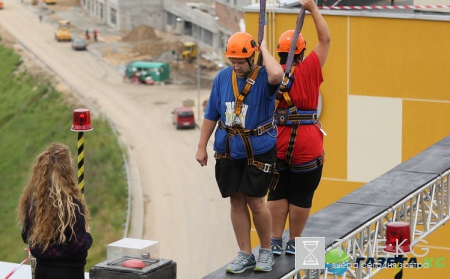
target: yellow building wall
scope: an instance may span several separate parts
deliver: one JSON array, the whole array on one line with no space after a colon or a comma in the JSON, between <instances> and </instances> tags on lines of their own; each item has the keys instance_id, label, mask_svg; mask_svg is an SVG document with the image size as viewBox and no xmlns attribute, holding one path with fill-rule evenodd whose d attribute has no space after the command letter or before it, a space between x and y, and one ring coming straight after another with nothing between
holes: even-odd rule
<instances>
[{"instance_id":1,"label":"yellow building wall","mask_svg":"<svg viewBox=\"0 0 450 279\"><path fill-rule=\"evenodd\" d=\"M328 135L324 139L326 158L322 179L313 202L312 213L316 212L387 171L370 172L370 168L361 169L369 179L356 181L349 179L349 168L355 169L354 163L350 163L350 157L355 158L350 139L358 139L358 130L348 124L356 122L348 118L361 99L372 101L394 105L388 108L398 108L398 111L368 107L358 108L363 111L367 109L381 116L366 124L381 133L369 139L372 143L356 142L363 146L385 148L375 144L383 135L398 134L398 142L393 142L394 149L398 145L399 158L382 158L394 166L416 155L443 138L450 135L450 21L425 20L401 18L350 16L331 14L323 14L330 30L332 40L329 55L323 70L324 82L320 89L323 101L322 113L320 120ZM450 278L450 243L447 238L450 233L450 225L441 227L426 238L430 251L428 257L446 257L446 265L442 268L404 270L404 278ZM284 31L295 28L297 14L277 13L273 20L268 21L267 30L275 30L275 34L267 34L266 39L278 38ZM301 31L307 42L307 55L317 43L317 35L311 16L307 14ZM258 13L246 12L245 17L247 31L257 39L258 29ZM402 128L384 131L382 126L391 121L393 116ZM376 278L394 278L395 270L383 270ZM252 245L259 245L256 232L252 231ZM363 156L359 160L372 160ZM271 50L277 59L275 50Z\"/></svg>"}]
</instances>

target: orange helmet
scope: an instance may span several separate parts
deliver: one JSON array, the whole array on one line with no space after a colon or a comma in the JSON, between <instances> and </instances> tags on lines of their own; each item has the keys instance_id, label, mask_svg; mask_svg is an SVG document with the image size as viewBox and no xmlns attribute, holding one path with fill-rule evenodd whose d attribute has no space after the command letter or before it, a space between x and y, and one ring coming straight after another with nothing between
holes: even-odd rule
<instances>
[{"instance_id":1,"label":"orange helmet","mask_svg":"<svg viewBox=\"0 0 450 279\"><path fill-rule=\"evenodd\" d=\"M286 31L280 36L277 47L277 52L289 52L291 44L291 42L294 36L294 30L290 30ZM306 42L304 39L303 35L300 33L297 40L296 47L294 53L297 54L301 53L305 48L306 50Z\"/></svg>"},{"instance_id":2,"label":"orange helmet","mask_svg":"<svg viewBox=\"0 0 450 279\"><path fill-rule=\"evenodd\" d=\"M257 50L257 44L251 35L245 32L237 32L231 36L228 40L226 48L226 56L229 58L247 58L251 57L253 53Z\"/></svg>"}]
</instances>

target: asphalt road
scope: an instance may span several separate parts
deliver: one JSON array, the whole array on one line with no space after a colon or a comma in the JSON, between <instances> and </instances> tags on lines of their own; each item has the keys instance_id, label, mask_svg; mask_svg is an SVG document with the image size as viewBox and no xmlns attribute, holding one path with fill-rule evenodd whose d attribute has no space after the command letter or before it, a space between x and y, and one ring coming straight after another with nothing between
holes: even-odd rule
<instances>
[{"instance_id":1,"label":"asphalt road","mask_svg":"<svg viewBox=\"0 0 450 279\"><path fill-rule=\"evenodd\" d=\"M153 86L135 86L123 83L122 78L118 71L90 51L73 51L68 43L56 42L54 38L55 26L44 22L39 24L38 17L18 1L5 0L5 9L0 11L0 24L17 39L20 44L54 72L91 111L92 117L107 116L119 134L119 138L128 151L129 164L132 193L132 211L129 237L147 239L160 241L160 257L177 261L179 279L198 279L222 266L234 258L238 249L235 240L229 216L229 201L220 197L214 178L214 164L212 156L212 146L209 147L210 160L208 166L203 168L194 160L200 130L177 130L172 126L171 111L185 98L196 98L197 94L196 90L187 90L177 85ZM86 152L89 152L89 137L95 137L95 130L85 136ZM201 94L206 95L208 90L203 90ZM93 226L92 230L102 230Z\"/></svg>"}]
</instances>

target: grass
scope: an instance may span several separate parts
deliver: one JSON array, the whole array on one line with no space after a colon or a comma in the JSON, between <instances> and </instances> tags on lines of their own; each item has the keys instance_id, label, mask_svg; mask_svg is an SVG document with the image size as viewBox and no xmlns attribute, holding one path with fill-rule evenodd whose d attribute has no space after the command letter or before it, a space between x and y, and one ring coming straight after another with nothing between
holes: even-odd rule
<instances>
[{"instance_id":1,"label":"grass","mask_svg":"<svg viewBox=\"0 0 450 279\"><path fill-rule=\"evenodd\" d=\"M23 249L26 247L21 238L21 228L17 225L16 210L19 198L28 179L31 164L37 155L53 142L61 142L70 147L75 169L77 161L77 133L71 131L72 111L78 107L68 102L64 94L57 92L47 80L40 80L24 72L17 75L17 70L21 63L21 57L11 49L0 45L0 181L0 219L2 223L0 227L0 261L20 263L27 256ZM85 169L85 198L92 215L91 231L94 241L89 253L86 271L94 265L106 260L106 245L122 238L126 219L127 199L127 183L122 150L110 126L102 117L91 114L93 131L84 133Z\"/></svg>"}]
</instances>

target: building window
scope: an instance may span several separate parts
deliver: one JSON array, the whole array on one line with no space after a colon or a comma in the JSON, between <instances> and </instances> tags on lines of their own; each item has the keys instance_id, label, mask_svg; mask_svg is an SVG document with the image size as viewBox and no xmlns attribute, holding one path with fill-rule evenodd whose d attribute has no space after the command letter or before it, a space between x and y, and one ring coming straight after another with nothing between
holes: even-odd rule
<instances>
[{"instance_id":1,"label":"building window","mask_svg":"<svg viewBox=\"0 0 450 279\"><path fill-rule=\"evenodd\" d=\"M231 21L231 12L229 8L227 10L227 17L228 21Z\"/></svg>"},{"instance_id":2,"label":"building window","mask_svg":"<svg viewBox=\"0 0 450 279\"><path fill-rule=\"evenodd\" d=\"M110 11L111 16L110 14L111 22L112 24L116 24L117 22L117 18L115 17L117 17L116 13L117 13L116 9L112 8L110 9L111 13Z\"/></svg>"},{"instance_id":3,"label":"building window","mask_svg":"<svg viewBox=\"0 0 450 279\"><path fill-rule=\"evenodd\" d=\"M103 19L103 3L99 3L99 10L100 18Z\"/></svg>"}]
</instances>

